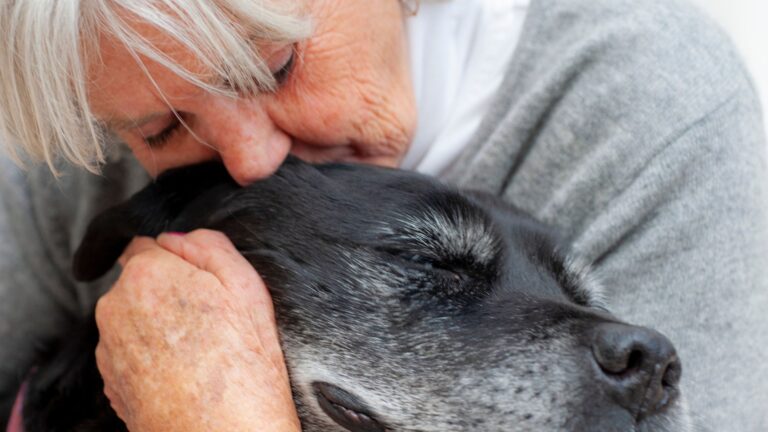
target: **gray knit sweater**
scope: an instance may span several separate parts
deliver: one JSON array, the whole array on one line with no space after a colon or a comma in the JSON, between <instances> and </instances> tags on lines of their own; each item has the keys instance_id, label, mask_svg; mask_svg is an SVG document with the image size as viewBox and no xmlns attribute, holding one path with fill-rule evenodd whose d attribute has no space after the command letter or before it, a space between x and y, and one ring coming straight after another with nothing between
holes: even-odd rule
<instances>
[{"instance_id":1,"label":"gray knit sweater","mask_svg":"<svg viewBox=\"0 0 768 432\"><path fill-rule=\"evenodd\" d=\"M678 0L532 0L521 38L498 97L468 149L446 175L446 180L468 187L490 191L560 229L603 278L611 308L622 319L660 329L675 343L684 364L683 390L700 431L768 431L768 173L760 110L751 84L729 41L707 20ZM33 358L35 346L57 335L71 321L86 314L111 279L94 285L74 283L69 276L70 257L91 215L134 191L147 178L128 156L109 164L102 179L72 169L57 183L42 167L23 174L6 162L0 162L0 396L9 404L17 385Z\"/></svg>"}]
</instances>

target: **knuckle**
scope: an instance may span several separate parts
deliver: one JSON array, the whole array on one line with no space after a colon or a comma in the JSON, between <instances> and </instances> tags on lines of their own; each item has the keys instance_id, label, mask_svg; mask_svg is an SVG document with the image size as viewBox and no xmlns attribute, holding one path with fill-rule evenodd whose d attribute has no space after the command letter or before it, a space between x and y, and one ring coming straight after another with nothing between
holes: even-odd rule
<instances>
[{"instance_id":1,"label":"knuckle","mask_svg":"<svg viewBox=\"0 0 768 432\"><path fill-rule=\"evenodd\" d=\"M128 282L132 285L143 285L146 283L163 277L165 272L163 260L164 256L163 252L158 250L149 250L133 256L125 263L119 280L124 284Z\"/></svg>"},{"instance_id":2,"label":"knuckle","mask_svg":"<svg viewBox=\"0 0 768 432\"><path fill-rule=\"evenodd\" d=\"M97 314L101 306L101 312L97 316L97 321L100 317L109 317L116 314L126 314L126 308L135 311L142 310L152 303L158 296L166 290L157 288L168 286L169 282L179 277L179 267L177 262L171 259L172 255L160 250L153 249L131 257L125 264L121 273L115 284L109 292L98 301L102 304L97 303Z\"/></svg>"},{"instance_id":3,"label":"knuckle","mask_svg":"<svg viewBox=\"0 0 768 432\"><path fill-rule=\"evenodd\" d=\"M145 251L153 248L155 243L154 239L147 237L134 237L128 245L123 252L123 258L129 259L134 256L140 254Z\"/></svg>"},{"instance_id":4,"label":"knuckle","mask_svg":"<svg viewBox=\"0 0 768 432\"><path fill-rule=\"evenodd\" d=\"M106 370L106 365L108 364L107 360L107 351L104 347L104 343L100 341L96 348L95 353L95 357L97 368L104 374Z\"/></svg>"},{"instance_id":5,"label":"knuckle","mask_svg":"<svg viewBox=\"0 0 768 432\"><path fill-rule=\"evenodd\" d=\"M155 242L153 238L145 236L136 236L138 237L134 237L131 243L132 246L144 247L148 246L152 246Z\"/></svg>"},{"instance_id":6,"label":"knuckle","mask_svg":"<svg viewBox=\"0 0 768 432\"><path fill-rule=\"evenodd\" d=\"M158 259L158 257L162 255L162 252L156 249L153 249L144 251L132 256L128 259L126 263L126 267L133 265L134 266L140 266L150 264Z\"/></svg>"},{"instance_id":7,"label":"knuckle","mask_svg":"<svg viewBox=\"0 0 768 432\"><path fill-rule=\"evenodd\" d=\"M188 239L196 244L203 246L209 246L213 245L218 247L231 248L231 242L228 237L224 234L222 232L208 229L196 229L186 236Z\"/></svg>"},{"instance_id":8,"label":"knuckle","mask_svg":"<svg viewBox=\"0 0 768 432\"><path fill-rule=\"evenodd\" d=\"M112 306L111 297L109 293L100 298L96 303L95 312L95 318L96 324L99 329L104 329L107 322L107 318L112 315Z\"/></svg>"}]
</instances>

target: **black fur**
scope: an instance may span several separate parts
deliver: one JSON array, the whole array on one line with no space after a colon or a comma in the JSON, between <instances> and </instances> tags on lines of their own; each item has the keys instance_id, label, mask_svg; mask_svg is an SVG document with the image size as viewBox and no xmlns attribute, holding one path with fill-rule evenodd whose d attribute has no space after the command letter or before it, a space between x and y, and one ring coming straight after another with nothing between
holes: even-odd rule
<instances>
[{"instance_id":1,"label":"black fur","mask_svg":"<svg viewBox=\"0 0 768 432\"><path fill-rule=\"evenodd\" d=\"M607 430L591 410L599 410L618 424L634 424L635 419L617 408L601 391L590 388L589 349L589 330L595 323L616 321L597 306L584 280L567 265L563 247L552 230L492 196L454 190L422 175L396 170L347 164L311 165L290 157L275 175L245 188L238 187L219 164L211 163L169 171L121 206L106 211L93 220L74 260L74 275L87 281L105 274L133 236L207 228L223 231L264 278L272 294L296 400L305 430L494 430L513 421L522 430L543 430L544 425L572 430ZM122 430L122 426L109 408L92 355L98 338L93 321L83 323L83 336L66 338L32 376L24 412L26 432L67 430L82 431ZM315 370L302 365L314 362L331 369L344 369L339 381L354 381L353 388L341 389L341 382L306 381ZM401 407L402 413L388 413L352 395L359 389ZM490 370L517 383L500 386ZM340 405L360 414L346 419ZM568 400L557 387L580 395ZM456 384L470 375L468 387ZM533 413L553 411L548 419ZM563 381L560 374L576 375Z\"/></svg>"}]
</instances>

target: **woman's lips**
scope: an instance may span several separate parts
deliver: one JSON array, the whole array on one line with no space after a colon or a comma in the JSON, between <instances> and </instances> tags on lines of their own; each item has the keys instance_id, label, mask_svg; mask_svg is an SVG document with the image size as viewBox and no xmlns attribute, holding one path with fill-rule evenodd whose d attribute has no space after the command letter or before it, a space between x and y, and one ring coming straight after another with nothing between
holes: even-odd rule
<instances>
[{"instance_id":1,"label":"woman's lips","mask_svg":"<svg viewBox=\"0 0 768 432\"><path fill-rule=\"evenodd\" d=\"M308 144L300 140L292 139L291 153L296 156L305 161L313 163L344 162L353 162L388 167L398 167L401 161L401 157L387 154L383 152L378 153L372 152L363 152L358 149L362 148L354 143L349 143L337 145L313 144Z\"/></svg>"},{"instance_id":2,"label":"woman's lips","mask_svg":"<svg viewBox=\"0 0 768 432\"><path fill-rule=\"evenodd\" d=\"M336 145L310 144L296 139L292 139L291 153L300 158L308 162L319 163L338 161L350 161L356 159L356 152L353 146L348 144Z\"/></svg>"}]
</instances>

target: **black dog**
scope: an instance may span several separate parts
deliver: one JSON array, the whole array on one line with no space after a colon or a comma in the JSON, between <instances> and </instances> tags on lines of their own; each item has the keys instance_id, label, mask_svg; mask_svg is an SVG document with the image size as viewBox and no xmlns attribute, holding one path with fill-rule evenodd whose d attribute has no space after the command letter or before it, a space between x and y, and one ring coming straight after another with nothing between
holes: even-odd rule
<instances>
[{"instance_id":1,"label":"black dog","mask_svg":"<svg viewBox=\"0 0 768 432\"><path fill-rule=\"evenodd\" d=\"M76 256L74 270L79 279L95 279L107 271L134 235L155 236L164 231L188 231L203 227L223 231L266 280L274 300L282 343L303 428L308 431L687 431L689 421L677 389L681 366L669 341L654 331L621 323L599 306L587 272L574 266L550 229L492 196L455 190L426 177L404 171L345 164L312 166L290 158L274 176L245 188L238 187L219 164L207 164L170 171L127 202L95 218ZM85 324L82 338L69 336L32 378L26 397L25 424L27 432L64 430L95 431L124 429L103 395L92 355L98 338L93 322Z\"/></svg>"}]
</instances>

